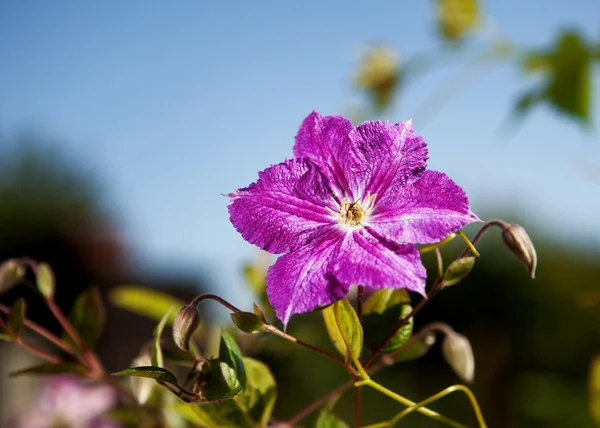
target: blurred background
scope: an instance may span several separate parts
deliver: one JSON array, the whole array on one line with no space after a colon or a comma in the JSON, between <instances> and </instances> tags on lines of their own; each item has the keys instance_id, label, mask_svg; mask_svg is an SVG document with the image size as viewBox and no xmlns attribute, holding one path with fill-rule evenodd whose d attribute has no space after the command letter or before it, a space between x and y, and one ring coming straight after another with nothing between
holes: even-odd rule
<instances>
[{"instance_id":1,"label":"blurred background","mask_svg":"<svg viewBox=\"0 0 600 428\"><path fill-rule=\"evenodd\" d=\"M600 147L596 126L599 120L598 62L600 58L600 9L597 0L574 0L569 2L445 0L422 2L381 1L350 5L346 2L217 2L183 1L172 3L112 0L101 2L0 2L0 258L28 256L51 263L57 275L59 303L68 309L78 292L93 284L106 290L126 282L159 288L184 298L209 289L248 311L254 298L242 274L243 266L261 257L229 224L225 194L256 180L257 172L292 155L293 138L303 118L315 109L323 114L344 114L356 122L381 118L396 122L412 118L416 133L424 136L429 146L429 168L444 171L468 192L473 210L483 219L498 217L527 226L539 253L539 270L533 282L500 243L499 233L486 235L481 246L482 256L468 280L435 298L418 316L417 325L443 320L470 339L477 359L474 389L491 427L583 427L600 425L600 394L589 375L592 359L600 349ZM278 381L279 396L275 417L286 419L345 379L318 357L275 342L246 350L269 363ZM385 370L386 381L398 392L418 401L458 381L441 359L437 344L423 360ZM125 368L151 334L153 323L113 308L101 347L110 369ZM318 313L292 320L290 332L327 346ZM365 422L376 422L399 411L395 404L366 393ZM450 396L433 407L461 421L472 416L465 398ZM350 421L351 396L343 397L336 410ZM0 378L1 400L17 381ZM9 372L9 347L1 346L0 363ZM416 414L407 419L423 427L438 425ZM17 410L2 409L0 424L10 411L25 411L28 403L16 399ZM14 289L1 297L7 305L24 291ZM29 310L43 322L52 322L41 307Z\"/></svg>"}]
</instances>

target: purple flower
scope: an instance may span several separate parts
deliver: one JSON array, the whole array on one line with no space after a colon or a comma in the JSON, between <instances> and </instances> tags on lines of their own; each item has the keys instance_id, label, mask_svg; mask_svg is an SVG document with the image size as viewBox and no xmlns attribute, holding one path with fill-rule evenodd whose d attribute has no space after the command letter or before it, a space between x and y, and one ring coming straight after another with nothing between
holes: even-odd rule
<instances>
[{"instance_id":1,"label":"purple flower","mask_svg":"<svg viewBox=\"0 0 600 428\"><path fill-rule=\"evenodd\" d=\"M229 214L231 222L247 241L275 254L284 253L269 270L266 281L267 294L279 318L287 325L291 315L306 312L330 304L346 295L352 283L376 289L387 288L403 288L425 294L426 272L415 244L438 242L467 224L479 220L470 210L465 192L442 172L426 170L427 150L425 141L414 134L411 123L366 122L356 128L342 116L322 116L314 111L303 122L296 137L294 157L260 172L258 181L230 194Z\"/></svg>"}]
</instances>

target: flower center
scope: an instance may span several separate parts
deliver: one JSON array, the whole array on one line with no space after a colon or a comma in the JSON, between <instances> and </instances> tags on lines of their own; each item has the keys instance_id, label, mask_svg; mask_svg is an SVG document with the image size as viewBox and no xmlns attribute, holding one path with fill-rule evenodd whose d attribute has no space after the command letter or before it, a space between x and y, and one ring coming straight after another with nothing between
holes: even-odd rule
<instances>
[{"instance_id":1,"label":"flower center","mask_svg":"<svg viewBox=\"0 0 600 428\"><path fill-rule=\"evenodd\" d=\"M342 224L349 226L359 226L364 219L366 215L366 211L363 209L358 200L353 202L351 202L344 198L340 207L339 217Z\"/></svg>"}]
</instances>

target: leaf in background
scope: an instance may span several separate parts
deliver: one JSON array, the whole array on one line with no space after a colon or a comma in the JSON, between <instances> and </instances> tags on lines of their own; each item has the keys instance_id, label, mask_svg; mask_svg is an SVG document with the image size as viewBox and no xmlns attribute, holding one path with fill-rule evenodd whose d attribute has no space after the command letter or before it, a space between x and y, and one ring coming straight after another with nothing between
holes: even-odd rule
<instances>
[{"instance_id":1,"label":"leaf in background","mask_svg":"<svg viewBox=\"0 0 600 428\"><path fill-rule=\"evenodd\" d=\"M365 302L363 308L363 323L365 339L365 345L368 349L373 350L388 336L399 322L411 313L412 309L409 295L407 291L403 289L394 290L392 289L376 290ZM411 336L413 328L413 319L411 318L406 325L402 327L386 345L382 348L381 352L392 352L403 346Z\"/></svg>"},{"instance_id":2,"label":"leaf in background","mask_svg":"<svg viewBox=\"0 0 600 428\"><path fill-rule=\"evenodd\" d=\"M70 374L75 374L81 376L85 375L86 371L85 367L77 363L60 363L56 364L45 364L28 368L14 372L10 373L10 377L15 377L25 375L47 375Z\"/></svg>"},{"instance_id":3,"label":"leaf in background","mask_svg":"<svg viewBox=\"0 0 600 428\"><path fill-rule=\"evenodd\" d=\"M457 41L463 38L477 26L480 18L479 0L437 0L437 5L436 9L437 15L438 30L443 37L450 41Z\"/></svg>"},{"instance_id":4,"label":"leaf in background","mask_svg":"<svg viewBox=\"0 0 600 428\"><path fill-rule=\"evenodd\" d=\"M589 371L589 403L590 413L592 418L597 425L600 425L600 354L596 354L592 359Z\"/></svg>"},{"instance_id":5,"label":"leaf in background","mask_svg":"<svg viewBox=\"0 0 600 428\"><path fill-rule=\"evenodd\" d=\"M397 354L392 354L394 362L405 362L414 360L419 358L427 353L431 347L436 341L436 337L434 333L429 333L419 340L413 341L415 342L411 344L405 349Z\"/></svg>"},{"instance_id":6,"label":"leaf in background","mask_svg":"<svg viewBox=\"0 0 600 428\"><path fill-rule=\"evenodd\" d=\"M36 270L36 281L38 288L42 295L46 298L52 298L54 294L55 290L55 279L54 274L51 268L48 264L42 262L37 265Z\"/></svg>"},{"instance_id":7,"label":"leaf in background","mask_svg":"<svg viewBox=\"0 0 600 428\"><path fill-rule=\"evenodd\" d=\"M528 111L531 107L544 101L558 111L566 114L584 124L589 124L591 120L591 110L593 90L592 79L594 54L592 46L575 30L566 30L559 35L553 47L545 51L532 51L524 56L522 66L526 72L543 71L543 80L541 85L535 89L526 92L520 96L514 110L516 114L522 114Z\"/></svg>"},{"instance_id":8,"label":"leaf in background","mask_svg":"<svg viewBox=\"0 0 600 428\"><path fill-rule=\"evenodd\" d=\"M326 308L322 311L326 327L333 344L340 353L345 357L347 354L347 348L340 329L342 329L354 355L359 358L361 354L363 343L363 330L357 315L354 309L347 299L341 299ZM340 324L336 319L336 310L338 311Z\"/></svg>"},{"instance_id":9,"label":"leaf in background","mask_svg":"<svg viewBox=\"0 0 600 428\"><path fill-rule=\"evenodd\" d=\"M133 376L145 378L149 378L154 379L159 382L165 382L177 385L177 380L174 374L168 370L161 367L151 366L143 366L139 367L130 368L111 374L117 376Z\"/></svg>"},{"instance_id":10,"label":"leaf in background","mask_svg":"<svg viewBox=\"0 0 600 428\"><path fill-rule=\"evenodd\" d=\"M27 306L26 302L23 298L19 298L14 304L8 317L7 321L7 325L8 333L11 337L15 338L19 336L24 324L26 313Z\"/></svg>"},{"instance_id":11,"label":"leaf in background","mask_svg":"<svg viewBox=\"0 0 600 428\"><path fill-rule=\"evenodd\" d=\"M185 305L184 302L168 294L140 286L128 285L124 285L112 289L109 294L109 300L115 306L154 320L160 320L167 311L172 307L181 307ZM176 314L172 313L168 319L169 325L172 325Z\"/></svg>"},{"instance_id":12,"label":"leaf in background","mask_svg":"<svg viewBox=\"0 0 600 428\"><path fill-rule=\"evenodd\" d=\"M395 52L390 49L382 47L373 47L366 52L361 63L356 79L357 86L362 89L368 94L372 101L376 111L380 112L385 110L390 105L397 88L400 86L402 73Z\"/></svg>"},{"instance_id":13,"label":"leaf in background","mask_svg":"<svg viewBox=\"0 0 600 428\"><path fill-rule=\"evenodd\" d=\"M443 275L442 279L442 283L443 287L455 285L462 281L471 271L474 265L475 261L475 257L464 257L455 260L448 266Z\"/></svg>"},{"instance_id":14,"label":"leaf in background","mask_svg":"<svg viewBox=\"0 0 600 428\"><path fill-rule=\"evenodd\" d=\"M81 293L77 298L69 315L69 320L84 342L90 349L95 346L104 329L106 318L104 307L100 293L97 288L91 288ZM66 340L73 341L65 336Z\"/></svg>"},{"instance_id":15,"label":"leaf in background","mask_svg":"<svg viewBox=\"0 0 600 428\"><path fill-rule=\"evenodd\" d=\"M315 424L315 428L349 428L349 426L342 420L333 414L326 411L322 411L319 416Z\"/></svg>"},{"instance_id":16,"label":"leaf in background","mask_svg":"<svg viewBox=\"0 0 600 428\"><path fill-rule=\"evenodd\" d=\"M231 313L231 318L234 323L242 332L249 333L256 333L262 331L264 328L265 323L254 313L246 312Z\"/></svg>"},{"instance_id":17,"label":"leaf in background","mask_svg":"<svg viewBox=\"0 0 600 428\"><path fill-rule=\"evenodd\" d=\"M201 424L215 428L238 427L259 428L266 427L270 419L277 395L275 381L268 367L263 363L250 358L244 358L243 361L246 369L247 379L246 387L243 392L229 400L218 403L195 406L191 409L183 406L177 406L184 418L192 423Z\"/></svg>"},{"instance_id":18,"label":"leaf in background","mask_svg":"<svg viewBox=\"0 0 600 428\"><path fill-rule=\"evenodd\" d=\"M162 349L160 344L160 340L166 323L169 317L172 312L172 308L169 308L160 321L154 331L153 335L153 339L151 351L151 361L153 366L163 367L164 365Z\"/></svg>"}]
</instances>

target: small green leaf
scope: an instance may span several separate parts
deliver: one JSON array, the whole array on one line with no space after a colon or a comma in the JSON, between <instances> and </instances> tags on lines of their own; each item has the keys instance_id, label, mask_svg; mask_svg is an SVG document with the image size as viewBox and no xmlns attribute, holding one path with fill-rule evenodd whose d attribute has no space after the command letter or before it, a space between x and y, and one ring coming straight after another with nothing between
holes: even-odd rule
<instances>
[{"instance_id":1,"label":"small green leaf","mask_svg":"<svg viewBox=\"0 0 600 428\"><path fill-rule=\"evenodd\" d=\"M363 342L363 330L357 315L354 309L347 299L341 299L326 308L322 311L326 327L333 344L342 355L346 357L347 351L345 337L349 344L353 355L359 358L362 350Z\"/></svg>"},{"instance_id":2,"label":"small green leaf","mask_svg":"<svg viewBox=\"0 0 600 428\"><path fill-rule=\"evenodd\" d=\"M326 411L322 411L319 416L315 424L315 428L350 428L343 420L331 413Z\"/></svg>"},{"instance_id":3,"label":"small green leaf","mask_svg":"<svg viewBox=\"0 0 600 428\"><path fill-rule=\"evenodd\" d=\"M91 349L95 346L104 329L106 319L105 312L100 293L97 288L91 288L81 293L76 300L69 316L69 320L77 331L87 347Z\"/></svg>"},{"instance_id":4,"label":"small green leaf","mask_svg":"<svg viewBox=\"0 0 600 428\"><path fill-rule=\"evenodd\" d=\"M186 303L168 294L140 286L128 285L124 285L114 288L109 295L109 299L112 304L118 307L157 321L161 319L168 310L173 307L182 307ZM173 323L176 313L172 313L168 319L169 326Z\"/></svg>"},{"instance_id":5,"label":"small green leaf","mask_svg":"<svg viewBox=\"0 0 600 428\"><path fill-rule=\"evenodd\" d=\"M267 322L266 318L264 314L260 308L256 303L257 302L253 302L253 311L256 316L265 324L267 324Z\"/></svg>"},{"instance_id":6,"label":"small green leaf","mask_svg":"<svg viewBox=\"0 0 600 428\"><path fill-rule=\"evenodd\" d=\"M86 374L86 369L82 365L75 363L59 363L57 364L45 364L28 368L11 373L9 377L15 377L25 375L46 375L69 374L74 374L82 376Z\"/></svg>"},{"instance_id":7,"label":"small green leaf","mask_svg":"<svg viewBox=\"0 0 600 428\"><path fill-rule=\"evenodd\" d=\"M177 380L174 374L168 370L161 367L151 366L143 366L139 367L130 368L111 374L117 376L131 376L155 379L158 382L165 382L177 385Z\"/></svg>"},{"instance_id":8,"label":"small green leaf","mask_svg":"<svg viewBox=\"0 0 600 428\"><path fill-rule=\"evenodd\" d=\"M210 379L201 391L203 397L209 400L220 400L230 398L238 394L246 386L246 373L241 353L235 341L227 331L223 331L221 337L219 353L219 358L211 360L209 369L210 373Z\"/></svg>"},{"instance_id":9,"label":"small green leaf","mask_svg":"<svg viewBox=\"0 0 600 428\"><path fill-rule=\"evenodd\" d=\"M363 323L365 334L365 345L368 349L373 350L382 343L400 321L409 315L412 310L409 293L404 289L381 289L374 292L365 302L363 308ZM403 346L411 336L413 328L413 319L411 318L380 351L385 352L392 352Z\"/></svg>"},{"instance_id":10,"label":"small green leaf","mask_svg":"<svg viewBox=\"0 0 600 428\"><path fill-rule=\"evenodd\" d=\"M405 362L414 360L419 358L427 353L431 347L436 341L435 334L431 333L426 335L420 340L415 341L409 346L401 352L397 354L393 355L395 362Z\"/></svg>"},{"instance_id":11,"label":"small green leaf","mask_svg":"<svg viewBox=\"0 0 600 428\"><path fill-rule=\"evenodd\" d=\"M54 294L55 290L55 279L54 274L51 268L48 264L42 262L37 265L36 272L36 280L38 288L42 295L46 298L52 298Z\"/></svg>"},{"instance_id":12,"label":"small green leaf","mask_svg":"<svg viewBox=\"0 0 600 428\"><path fill-rule=\"evenodd\" d=\"M437 11L438 29L441 35L446 39L452 41L456 41L462 38L475 28L479 21L480 15L478 0L437 0Z\"/></svg>"},{"instance_id":13,"label":"small green leaf","mask_svg":"<svg viewBox=\"0 0 600 428\"><path fill-rule=\"evenodd\" d=\"M193 424L218 428L236 427L247 428L266 427L270 419L276 398L276 390L275 381L270 371L266 365L254 359L244 358L243 361L246 369L247 379L247 385L243 392L228 400L222 402L206 404L199 406L193 406L177 403L173 409L185 419Z\"/></svg>"},{"instance_id":14,"label":"small green leaf","mask_svg":"<svg viewBox=\"0 0 600 428\"><path fill-rule=\"evenodd\" d=\"M442 285L445 287L455 285L464 279L471 271L474 265L475 261L475 257L463 257L455 260L449 265L444 273L442 280Z\"/></svg>"},{"instance_id":15,"label":"small green leaf","mask_svg":"<svg viewBox=\"0 0 600 428\"><path fill-rule=\"evenodd\" d=\"M160 344L160 340L166 323L172 311L172 308L169 308L167 312L163 316L156 328L155 328L153 336L153 340L151 352L151 360L153 366L162 367L164 365L162 349Z\"/></svg>"},{"instance_id":16,"label":"small green leaf","mask_svg":"<svg viewBox=\"0 0 600 428\"><path fill-rule=\"evenodd\" d=\"M24 325L26 314L26 310L27 306L26 302L23 298L19 298L14 304L8 317L7 322L8 333L13 337L18 337Z\"/></svg>"},{"instance_id":17,"label":"small green leaf","mask_svg":"<svg viewBox=\"0 0 600 428\"><path fill-rule=\"evenodd\" d=\"M265 324L256 314L247 312L239 312L237 313L232 313L231 316L232 320L237 327L242 331L246 333L255 333L259 332L263 330Z\"/></svg>"},{"instance_id":18,"label":"small green leaf","mask_svg":"<svg viewBox=\"0 0 600 428\"><path fill-rule=\"evenodd\" d=\"M19 283L24 277L26 272L26 268L16 259L8 259L0 264L0 294L5 292L11 288Z\"/></svg>"}]
</instances>

